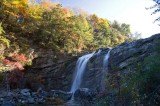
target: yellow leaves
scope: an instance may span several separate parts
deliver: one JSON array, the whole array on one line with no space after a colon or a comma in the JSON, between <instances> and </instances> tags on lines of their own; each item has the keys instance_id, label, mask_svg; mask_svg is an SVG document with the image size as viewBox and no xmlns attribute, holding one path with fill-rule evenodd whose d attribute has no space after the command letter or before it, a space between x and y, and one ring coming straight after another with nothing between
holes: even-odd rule
<instances>
[{"instance_id":1,"label":"yellow leaves","mask_svg":"<svg viewBox=\"0 0 160 106\"><path fill-rule=\"evenodd\" d=\"M125 40L125 36L123 36L120 34L116 37L118 38L120 42L124 42Z\"/></svg>"},{"instance_id":2,"label":"yellow leaves","mask_svg":"<svg viewBox=\"0 0 160 106\"><path fill-rule=\"evenodd\" d=\"M4 33L3 26L2 28L2 23L0 23L0 35Z\"/></svg>"},{"instance_id":3,"label":"yellow leaves","mask_svg":"<svg viewBox=\"0 0 160 106\"><path fill-rule=\"evenodd\" d=\"M98 24L102 26L103 27L108 28L109 27L109 23L108 20L106 20L101 18L98 20Z\"/></svg>"},{"instance_id":4,"label":"yellow leaves","mask_svg":"<svg viewBox=\"0 0 160 106\"><path fill-rule=\"evenodd\" d=\"M113 41L115 44L119 42L119 39L118 38L114 38Z\"/></svg>"},{"instance_id":5,"label":"yellow leaves","mask_svg":"<svg viewBox=\"0 0 160 106\"><path fill-rule=\"evenodd\" d=\"M67 22L71 21L66 17L63 19Z\"/></svg>"},{"instance_id":6,"label":"yellow leaves","mask_svg":"<svg viewBox=\"0 0 160 106\"><path fill-rule=\"evenodd\" d=\"M38 21L42 19L42 8L40 6L36 5L33 5L29 7L27 11L27 12L31 18L33 18Z\"/></svg>"},{"instance_id":7,"label":"yellow leaves","mask_svg":"<svg viewBox=\"0 0 160 106\"><path fill-rule=\"evenodd\" d=\"M8 7L11 7L11 4L7 2L3 2L3 6L4 5Z\"/></svg>"},{"instance_id":8,"label":"yellow leaves","mask_svg":"<svg viewBox=\"0 0 160 106\"><path fill-rule=\"evenodd\" d=\"M0 44L6 45L8 48L10 45L10 41L3 36L0 36L0 41L1 43Z\"/></svg>"},{"instance_id":9,"label":"yellow leaves","mask_svg":"<svg viewBox=\"0 0 160 106\"><path fill-rule=\"evenodd\" d=\"M20 4L20 1L15 1L11 2L11 4L16 5Z\"/></svg>"},{"instance_id":10,"label":"yellow leaves","mask_svg":"<svg viewBox=\"0 0 160 106\"><path fill-rule=\"evenodd\" d=\"M14 0L10 1L12 5L17 5L22 6L23 4L23 6L27 5L28 1L29 0Z\"/></svg>"},{"instance_id":11,"label":"yellow leaves","mask_svg":"<svg viewBox=\"0 0 160 106\"><path fill-rule=\"evenodd\" d=\"M7 10L6 10L3 12L9 13L9 14L18 18L18 15L13 12L11 12Z\"/></svg>"},{"instance_id":12,"label":"yellow leaves","mask_svg":"<svg viewBox=\"0 0 160 106\"><path fill-rule=\"evenodd\" d=\"M4 7L2 8L4 8L4 12L13 16L17 18L18 18L20 14L23 14L24 17L26 14L26 10L28 3L27 5L28 1L29 0L7 0L3 2Z\"/></svg>"}]
</instances>

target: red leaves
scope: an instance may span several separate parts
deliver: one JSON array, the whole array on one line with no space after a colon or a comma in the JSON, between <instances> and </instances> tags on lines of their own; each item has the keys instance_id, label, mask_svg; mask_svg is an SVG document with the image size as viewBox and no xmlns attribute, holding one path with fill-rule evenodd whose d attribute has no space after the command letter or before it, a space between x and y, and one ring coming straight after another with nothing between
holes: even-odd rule
<instances>
[{"instance_id":1,"label":"red leaves","mask_svg":"<svg viewBox=\"0 0 160 106\"><path fill-rule=\"evenodd\" d=\"M4 59L2 63L8 67L9 67L9 70L11 70L7 77L9 84L11 88L17 88L22 86L22 84L23 86L22 81L24 81L23 76L24 73L22 72L25 70L23 66L27 61L28 63L28 59L27 59L25 54L19 54L17 53L15 54L11 57L6 57L6 59Z\"/></svg>"},{"instance_id":2,"label":"red leaves","mask_svg":"<svg viewBox=\"0 0 160 106\"><path fill-rule=\"evenodd\" d=\"M15 62L14 65L16 67L21 71L25 70L24 69L23 65L21 63L17 62Z\"/></svg>"},{"instance_id":3,"label":"red leaves","mask_svg":"<svg viewBox=\"0 0 160 106\"><path fill-rule=\"evenodd\" d=\"M3 64L7 65L10 64L10 60L6 59L4 59L3 62Z\"/></svg>"},{"instance_id":4,"label":"red leaves","mask_svg":"<svg viewBox=\"0 0 160 106\"><path fill-rule=\"evenodd\" d=\"M21 71L23 71L24 70L23 63L28 62L28 60L25 55L26 54L21 54L19 55L14 55L11 57L12 59L17 61L18 62L11 61L13 60L5 59L3 60L3 64L6 65L10 66L11 67L16 68Z\"/></svg>"},{"instance_id":5,"label":"red leaves","mask_svg":"<svg viewBox=\"0 0 160 106\"><path fill-rule=\"evenodd\" d=\"M18 62L14 62L7 59L4 59L3 62L4 65L8 65L12 67L17 68L21 71L25 70L24 69L23 65L22 64Z\"/></svg>"}]
</instances>

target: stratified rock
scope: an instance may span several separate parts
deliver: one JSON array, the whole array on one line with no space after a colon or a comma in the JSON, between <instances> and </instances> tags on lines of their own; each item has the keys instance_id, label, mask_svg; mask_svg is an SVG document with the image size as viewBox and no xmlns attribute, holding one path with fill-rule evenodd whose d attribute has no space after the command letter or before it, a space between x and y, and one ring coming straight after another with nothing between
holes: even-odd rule
<instances>
[{"instance_id":1,"label":"stratified rock","mask_svg":"<svg viewBox=\"0 0 160 106\"><path fill-rule=\"evenodd\" d=\"M27 72L32 76L30 76L29 80L31 87L29 88L34 88L36 91L39 87L44 86L42 87L48 90L54 89L58 90L70 91L71 86L74 72L75 72L75 68L77 60L80 55L76 57L66 57L59 61L53 60L55 59L49 55L52 53L46 53L46 55L37 57L33 62L33 68ZM120 74L128 73L129 71L135 67L134 64L140 62L141 62L147 57L155 53L154 48L160 41L160 34L157 34L149 38L144 39L140 39L132 42L126 42L114 48L110 51L110 55L108 65L108 74L106 75L112 74L118 72L120 72ZM91 58L90 59L85 70L81 86L79 87L83 88L87 88L95 90L97 90L97 92L101 92L102 80L108 81L107 77L102 78L103 72L102 74L103 66L103 60L105 56L108 52L108 48L100 48L102 49L96 51L96 55L95 55ZM40 80L36 81L36 76L42 76ZM108 92L109 92L108 86L105 86Z\"/></svg>"},{"instance_id":2,"label":"stratified rock","mask_svg":"<svg viewBox=\"0 0 160 106\"><path fill-rule=\"evenodd\" d=\"M140 39L132 42L130 43L125 43L118 46L112 49L110 53L109 64L110 71L114 70L111 68L116 67L120 67L118 68L123 69L127 67L133 63L137 61L143 61L145 57L149 56L150 55L154 54L155 51L154 48L160 41L160 34L157 34L149 38L144 39Z\"/></svg>"}]
</instances>

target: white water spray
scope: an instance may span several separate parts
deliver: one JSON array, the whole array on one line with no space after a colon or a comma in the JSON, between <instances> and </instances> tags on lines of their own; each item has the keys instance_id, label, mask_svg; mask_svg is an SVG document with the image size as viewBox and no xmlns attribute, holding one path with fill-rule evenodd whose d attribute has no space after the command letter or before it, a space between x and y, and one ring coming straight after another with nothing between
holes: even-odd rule
<instances>
[{"instance_id":1,"label":"white water spray","mask_svg":"<svg viewBox=\"0 0 160 106\"><path fill-rule=\"evenodd\" d=\"M105 87L106 83L105 85L105 80L104 80L106 76L105 76L108 70L108 61L110 54L111 48L105 56L103 60L103 66L102 73L101 86L101 92L105 91Z\"/></svg>"},{"instance_id":2,"label":"white water spray","mask_svg":"<svg viewBox=\"0 0 160 106\"><path fill-rule=\"evenodd\" d=\"M108 70L108 60L110 55L110 51L112 50L109 50L107 54L105 56L103 60L103 72L104 72Z\"/></svg>"},{"instance_id":3,"label":"white water spray","mask_svg":"<svg viewBox=\"0 0 160 106\"><path fill-rule=\"evenodd\" d=\"M87 63L89 59L93 56L94 53L90 53L92 54L88 54L83 56L79 58L76 64L76 68L75 69L76 71L74 79L70 92L75 93L76 90L80 87L82 79L83 74L86 68Z\"/></svg>"}]
</instances>

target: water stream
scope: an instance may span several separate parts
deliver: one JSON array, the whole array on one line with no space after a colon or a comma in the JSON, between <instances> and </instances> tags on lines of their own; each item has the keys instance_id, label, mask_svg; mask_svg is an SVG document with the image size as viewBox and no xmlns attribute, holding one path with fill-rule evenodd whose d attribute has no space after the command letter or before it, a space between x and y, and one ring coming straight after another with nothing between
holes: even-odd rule
<instances>
[{"instance_id":1,"label":"water stream","mask_svg":"<svg viewBox=\"0 0 160 106\"><path fill-rule=\"evenodd\" d=\"M88 62L91 57L95 55L99 56L102 51L100 48L97 53L93 53L85 55L79 58L76 64L74 77L73 80L73 81L70 92L71 92L73 93L72 98L67 104L75 106L79 106L76 102L75 100L74 102L74 94L76 91L77 90L81 87L81 84L83 76L84 73ZM101 87L102 93L105 89L105 81L104 81L106 73L108 69L108 61L110 53L110 49L106 55L105 54L102 64L103 62L102 71Z\"/></svg>"},{"instance_id":2,"label":"water stream","mask_svg":"<svg viewBox=\"0 0 160 106\"><path fill-rule=\"evenodd\" d=\"M103 60L103 72L106 72L108 69L108 61L110 54L111 48L105 56Z\"/></svg>"},{"instance_id":3,"label":"water stream","mask_svg":"<svg viewBox=\"0 0 160 106\"><path fill-rule=\"evenodd\" d=\"M104 80L106 76L106 74L108 70L108 61L110 54L111 48L105 56L103 60L102 74L101 85L101 92L104 92L105 91L105 87L106 83L105 85L105 80Z\"/></svg>"},{"instance_id":4,"label":"water stream","mask_svg":"<svg viewBox=\"0 0 160 106\"><path fill-rule=\"evenodd\" d=\"M79 58L76 64L76 69L75 67L76 73L74 77L74 79L70 92L72 92L74 94L76 90L80 87L82 79L83 74L85 70L88 60L92 57L94 53L90 53L92 54L88 54L83 56Z\"/></svg>"}]
</instances>

